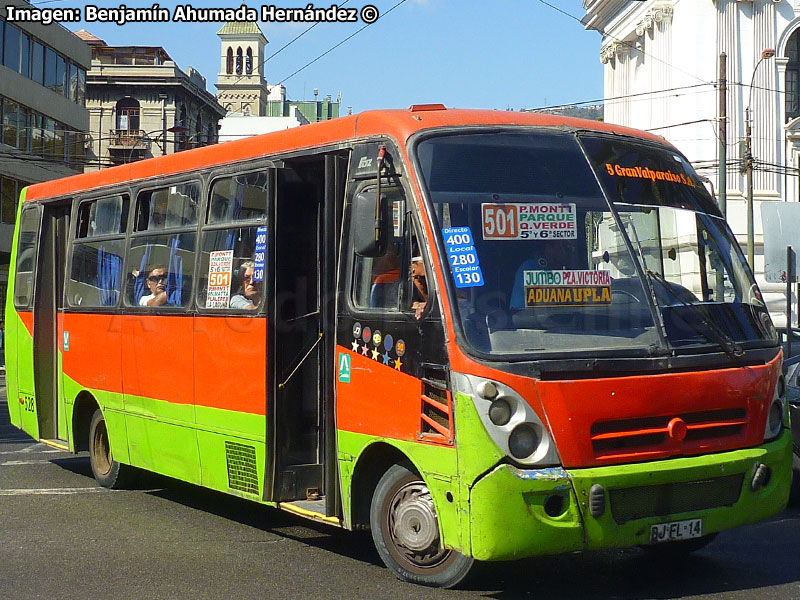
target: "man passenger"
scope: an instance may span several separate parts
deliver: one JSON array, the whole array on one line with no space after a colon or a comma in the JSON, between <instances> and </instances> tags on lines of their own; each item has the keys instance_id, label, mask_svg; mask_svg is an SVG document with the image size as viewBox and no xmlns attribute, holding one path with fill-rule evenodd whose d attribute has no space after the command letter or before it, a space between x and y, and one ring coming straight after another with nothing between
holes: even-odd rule
<instances>
[{"instance_id":1,"label":"man passenger","mask_svg":"<svg viewBox=\"0 0 800 600\"><path fill-rule=\"evenodd\" d=\"M150 295L143 295L139 300L139 306L144 306L155 307L164 305L167 301L166 282L167 284L167 268L163 265L159 265L151 268L146 279L146 284L150 292Z\"/></svg>"}]
</instances>

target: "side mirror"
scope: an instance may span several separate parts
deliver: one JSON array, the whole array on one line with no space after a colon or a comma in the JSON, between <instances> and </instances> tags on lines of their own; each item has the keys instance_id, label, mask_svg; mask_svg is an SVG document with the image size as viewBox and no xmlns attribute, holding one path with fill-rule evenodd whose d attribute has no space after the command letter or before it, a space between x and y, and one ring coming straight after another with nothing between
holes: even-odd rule
<instances>
[{"instance_id":1,"label":"side mirror","mask_svg":"<svg viewBox=\"0 0 800 600\"><path fill-rule=\"evenodd\" d=\"M374 190L366 190L357 194L353 199L352 207L353 233L353 241L354 249L357 255L367 257L377 257L385 254L389 234L388 229L389 221L387 211L388 204L386 198L382 197L379 205L378 196Z\"/></svg>"}]
</instances>

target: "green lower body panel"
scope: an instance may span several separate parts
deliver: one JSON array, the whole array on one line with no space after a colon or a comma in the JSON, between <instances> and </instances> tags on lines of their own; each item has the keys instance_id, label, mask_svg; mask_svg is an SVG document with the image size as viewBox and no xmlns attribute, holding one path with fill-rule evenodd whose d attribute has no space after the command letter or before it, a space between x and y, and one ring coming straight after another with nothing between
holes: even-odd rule
<instances>
[{"instance_id":1,"label":"green lower body panel","mask_svg":"<svg viewBox=\"0 0 800 600\"><path fill-rule=\"evenodd\" d=\"M787 504L791 479L791 441L789 432L785 431L776 441L755 448L701 456L614 467L578 470L571 473L585 523L587 545L588 549L650 544L651 525L702 517L702 534L709 534L765 519L782 511ZM603 485L607 493L607 508L601 516L591 517L588 506L590 489L595 484ZM769 483L753 492L750 484L757 464L766 465L770 471Z\"/></svg>"},{"instance_id":2,"label":"green lower body panel","mask_svg":"<svg viewBox=\"0 0 800 600\"><path fill-rule=\"evenodd\" d=\"M530 556L562 553L582 549L584 544L583 530L577 501L567 472L559 468L536 470L524 470L508 465L501 465L476 482L470 492L470 513L471 547L473 557L482 560L510 560ZM561 506L561 512L550 509L551 517L546 510L545 506Z\"/></svg>"},{"instance_id":3,"label":"green lower body panel","mask_svg":"<svg viewBox=\"0 0 800 600\"><path fill-rule=\"evenodd\" d=\"M480 560L505 560L579 550L644 545L650 543L651 525L691 519L702 519L702 535L761 520L781 512L787 504L791 478L791 438L787 430L776 441L755 448L701 456L644 463L571 470L560 469L524 470L508 465L500 465L476 481L471 488L469 505L472 555ZM590 491L595 484L603 487L605 511L595 517L589 510ZM769 482L755 491L750 486L757 465L766 465L770 473Z\"/></svg>"}]
</instances>

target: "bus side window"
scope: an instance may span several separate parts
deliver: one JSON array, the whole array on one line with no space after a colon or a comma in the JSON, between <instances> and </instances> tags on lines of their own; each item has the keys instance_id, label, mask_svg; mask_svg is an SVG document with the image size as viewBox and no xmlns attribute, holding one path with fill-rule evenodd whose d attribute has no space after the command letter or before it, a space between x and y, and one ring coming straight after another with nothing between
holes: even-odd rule
<instances>
[{"instance_id":1,"label":"bus side window","mask_svg":"<svg viewBox=\"0 0 800 600\"><path fill-rule=\"evenodd\" d=\"M426 305L428 294L425 265L413 222L407 212L407 205L402 189L398 187L389 187L382 190L382 195L388 197L392 222L390 229L390 237L385 254L377 258L354 255L352 290L352 297L354 305L359 308L395 312L414 312L419 318Z\"/></svg>"},{"instance_id":2,"label":"bus side window","mask_svg":"<svg viewBox=\"0 0 800 600\"><path fill-rule=\"evenodd\" d=\"M128 254L128 270L126 290L126 299L129 306L169 307L187 307L191 300L197 234L196 227L201 185L193 181L140 192L137 198L135 227Z\"/></svg>"},{"instance_id":3,"label":"bus side window","mask_svg":"<svg viewBox=\"0 0 800 600\"><path fill-rule=\"evenodd\" d=\"M122 262L124 251L124 234L127 228L127 220L129 199L127 195L117 195L110 197L87 201L80 204L71 256L71 268L67 294L69 305L76 307L93 307L116 306L121 289L122 273Z\"/></svg>"},{"instance_id":4,"label":"bus side window","mask_svg":"<svg viewBox=\"0 0 800 600\"><path fill-rule=\"evenodd\" d=\"M266 215L270 195L268 170L217 179L212 184L208 211L201 244L199 280L197 290L197 304L199 308L212 309L227 309L257 312L262 303L263 297L262 291L266 256Z\"/></svg>"},{"instance_id":5,"label":"bus side window","mask_svg":"<svg viewBox=\"0 0 800 600\"><path fill-rule=\"evenodd\" d=\"M22 211L19 229L19 236L17 252L16 271L14 286L14 303L16 308L24 309L30 307L33 297L36 268L36 244L40 225L41 211L41 206L32 206Z\"/></svg>"},{"instance_id":6,"label":"bus side window","mask_svg":"<svg viewBox=\"0 0 800 600\"><path fill-rule=\"evenodd\" d=\"M377 309L383 311L399 311L403 283L406 279L408 246L404 232L405 212L405 201L402 188L394 186L382 189L382 196L388 199L394 221L389 230L389 238L385 253L378 257L365 257L354 254L352 289L352 300L356 307L366 309Z\"/></svg>"}]
</instances>

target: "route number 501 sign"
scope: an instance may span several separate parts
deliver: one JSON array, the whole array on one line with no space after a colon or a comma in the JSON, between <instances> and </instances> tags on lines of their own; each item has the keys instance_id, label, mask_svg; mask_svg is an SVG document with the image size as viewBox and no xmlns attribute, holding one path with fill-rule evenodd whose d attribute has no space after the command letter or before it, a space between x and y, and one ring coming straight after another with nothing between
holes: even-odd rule
<instances>
[{"instance_id":1,"label":"route number 501 sign","mask_svg":"<svg viewBox=\"0 0 800 600\"><path fill-rule=\"evenodd\" d=\"M577 239L575 204L547 204L543 203L513 204L502 204L482 203L482 231L484 240L534 240Z\"/></svg>"}]
</instances>

